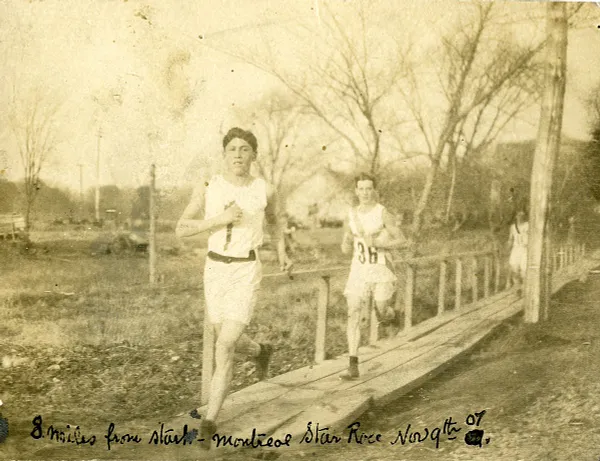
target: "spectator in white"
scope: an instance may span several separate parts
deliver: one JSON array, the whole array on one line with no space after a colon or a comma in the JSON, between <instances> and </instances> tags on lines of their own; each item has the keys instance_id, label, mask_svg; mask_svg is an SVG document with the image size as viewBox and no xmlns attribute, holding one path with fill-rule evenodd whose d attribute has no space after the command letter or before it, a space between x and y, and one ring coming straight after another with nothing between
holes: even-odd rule
<instances>
[{"instance_id":1,"label":"spectator in white","mask_svg":"<svg viewBox=\"0 0 600 461\"><path fill-rule=\"evenodd\" d=\"M516 215L515 222L511 225L509 234L508 247L510 251L509 262L510 271L511 271L509 281L511 285L517 285L521 286L525 277L527 264L527 252L529 225L525 211L519 211Z\"/></svg>"}]
</instances>

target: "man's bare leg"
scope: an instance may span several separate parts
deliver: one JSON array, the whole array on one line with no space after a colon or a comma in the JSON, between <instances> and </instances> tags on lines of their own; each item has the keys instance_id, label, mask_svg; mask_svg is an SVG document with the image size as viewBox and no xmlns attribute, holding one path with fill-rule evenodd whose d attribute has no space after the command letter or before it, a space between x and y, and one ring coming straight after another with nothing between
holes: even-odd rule
<instances>
[{"instance_id":1,"label":"man's bare leg","mask_svg":"<svg viewBox=\"0 0 600 461\"><path fill-rule=\"evenodd\" d=\"M231 367L227 381L227 388L232 376L232 360L229 360L230 348L231 342L234 341L233 354L239 352L255 358L259 358L263 350L264 346L252 340L247 334L242 332L236 342L234 339L240 329L245 329L245 325L238 322L229 321L236 326L230 327L226 327L225 334L222 336L222 325L218 324L214 325L215 335L217 339L215 354L216 367L211 382L211 397L209 397L209 408L207 411L206 419L210 419L209 416L213 416L220 410L220 405L215 404L216 409L211 412L210 403L213 402L212 395L216 395L222 403L224 396L218 397L221 392L222 384L222 376L217 375L217 368L222 364L221 370L226 373L227 367ZM218 394L213 394L213 388L216 388ZM227 360L222 360L223 354L227 356ZM220 380L215 380L215 376L219 376Z\"/></svg>"},{"instance_id":2,"label":"man's bare leg","mask_svg":"<svg viewBox=\"0 0 600 461\"><path fill-rule=\"evenodd\" d=\"M358 364L358 351L361 337L361 333L360 329L361 325L361 314L362 300L357 297L347 297L348 307L347 337L349 354L349 367L347 371L339 376L341 379L350 380L355 379L359 377Z\"/></svg>"},{"instance_id":3,"label":"man's bare leg","mask_svg":"<svg viewBox=\"0 0 600 461\"><path fill-rule=\"evenodd\" d=\"M397 313L392 304L392 298L385 300L376 300L375 304L378 314L379 320L381 324L386 330L387 336L392 336L393 332L390 330L394 327L399 328L400 319Z\"/></svg>"},{"instance_id":4,"label":"man's bare leg","mask_svg":"<svg viewBox=\"0 0 600 461\"><path fill-rule=\"evenodd\" d=\"M236 344L242 335L246 326L245 324L235 321L227 321L222 324L214 327L217 338L215 349L215 368L210 387L210 392L205 419L214 422L221 408L229 387L233 372L233 367Z\"/></svg>"}]
</instances>

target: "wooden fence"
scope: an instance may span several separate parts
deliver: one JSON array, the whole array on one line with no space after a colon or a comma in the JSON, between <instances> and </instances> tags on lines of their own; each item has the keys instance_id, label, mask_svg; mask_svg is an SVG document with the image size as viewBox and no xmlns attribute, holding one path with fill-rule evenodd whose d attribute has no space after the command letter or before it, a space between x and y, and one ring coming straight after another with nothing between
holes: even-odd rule
<instances>
[{"instance_id":1,"label":"wooden fence","mask_svg":"<svg viewBox=\"0 0 600 461\"><path fill-rule=\"evenodd\" d=\"M416 326L415 318L423 306L415 303L415 290L419 273L424 269L437 268L437 289L434 294L437 298L437 308L434 315L418 323L420 334L424 335L436 328L443 322L447 322L471 306L509 288L508 282L509 272L506 258L491 250L412 258L394 261L394 267L399 276L395 309L404 312L404 325L398 336L404 336ZM318 290L316 307L315 362L320 363L325 360L326 354L327 318L331 292L331 278L348 275L349 266L334 267L294 272L294 280L310 281ZM585 255L585 246L581 244L564 244L552 246L548 269L552 275L566 269ZM202 403L206 403L214 368L214 331L209 322L205 321L203 336L202 395ZM370 321L368 341L371 345L378 340L378 325L374 310L370 306ZM275 284L287 282L288 273L267 274L263 278ZM454 274L453 280L448 279L452 270Z\"/></svg>"},{"instance_id":2,"label":"wooden fence","mask_svg":"<svg viewBox=\"0 0 600 461\"><path fill-rule=\"evenodd\" d=\"M13 241L17 237L18 233L25 229L25 220L22 215L12 214L0 214L0 238L5 238L12 237Z\"/></svg>"}]
</instances>

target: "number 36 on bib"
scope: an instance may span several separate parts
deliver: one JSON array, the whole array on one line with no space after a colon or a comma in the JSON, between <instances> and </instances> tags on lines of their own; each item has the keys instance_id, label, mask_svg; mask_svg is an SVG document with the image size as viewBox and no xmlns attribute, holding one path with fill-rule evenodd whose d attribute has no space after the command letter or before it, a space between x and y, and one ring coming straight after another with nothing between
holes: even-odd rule
<instances>
[{"instance_id":1,"label":"number 36 on bib","mask_svg":"<svg viewBox=\"0 0 600 461\"><path fill-rule=\"evenodd\" d=\"M368 247L363 239L355 239L355 256L358 261L362 264L385 264L385 258L378 254L377 248L373 247Z\"/></svg>"}]
</instances>

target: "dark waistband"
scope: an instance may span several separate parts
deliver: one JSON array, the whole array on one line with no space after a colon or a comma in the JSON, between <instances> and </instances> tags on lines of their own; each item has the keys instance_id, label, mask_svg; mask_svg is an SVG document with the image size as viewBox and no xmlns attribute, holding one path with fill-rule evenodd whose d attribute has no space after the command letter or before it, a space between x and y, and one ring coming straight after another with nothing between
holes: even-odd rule
<instances>
[{"instance_id":1,"label":"dark waistband","mask_svg":"<svg viewBox=\"0 0 600 461\"><path fill-rule=\"evenodd\" d=\"M256 260L256 254L254 250L251 250L248 255L248 257L236 257L221 255L212 251L208 251L207 255L211 260L225 263L229 264L235 262L248 262Z\"/></svg>"}]
</instances>

